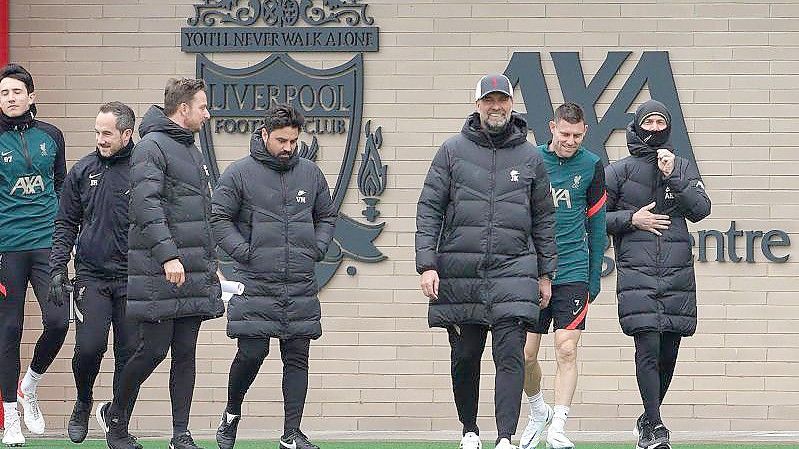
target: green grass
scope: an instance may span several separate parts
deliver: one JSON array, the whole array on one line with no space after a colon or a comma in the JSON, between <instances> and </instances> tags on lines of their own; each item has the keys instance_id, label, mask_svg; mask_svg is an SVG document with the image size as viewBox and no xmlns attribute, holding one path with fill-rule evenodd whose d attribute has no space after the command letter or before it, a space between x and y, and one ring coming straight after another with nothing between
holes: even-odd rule
<instances>
[{"instance_id":1,"label":"green grass","mask_svg":"<svg viewBox=\"0 0 799 449\"><path fill-rule=\"evenodd\" d=\"M322 449L457 449L457 442L367 442L317 442ZM778 444L738 443L713 444L682 442L677 442L672 446L676 449L778 449L799 448L799 444L794 443ZM87 441L80 445L76 445L64 440L55 440L29 439L25 448L49 449L106 449L105 441L95 440ZM242 440L236 444L235 449L277 449L277 442L270 440L252 441ZM631 449L633 443L576 443L576 449ZM169 446L167 440L140 440L145 449L163 449ZM198 441L199 445L206 449L217 449L216 443L211 441ZM487 441L483 443L485 449L492 449L494 445Z\"/></svg>"}]
</instances>

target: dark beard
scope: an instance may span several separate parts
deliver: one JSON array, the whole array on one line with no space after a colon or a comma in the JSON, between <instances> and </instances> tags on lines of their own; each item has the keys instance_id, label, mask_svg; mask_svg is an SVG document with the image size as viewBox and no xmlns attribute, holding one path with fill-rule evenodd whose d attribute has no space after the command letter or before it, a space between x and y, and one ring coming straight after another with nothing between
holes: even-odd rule
<instances>
[{"instance_id":1,"label":"dark beard","mask_svg":"<svg viewBox=\"0 0 799 449\"><path fill-rule=\"evenodd\" d=\"M490 124L487 120L485 126L486 131L490 134L499 134L505 131L506 128L510 120L506 119L503 123L495 125Z\"/></svg>"}]
</instances>

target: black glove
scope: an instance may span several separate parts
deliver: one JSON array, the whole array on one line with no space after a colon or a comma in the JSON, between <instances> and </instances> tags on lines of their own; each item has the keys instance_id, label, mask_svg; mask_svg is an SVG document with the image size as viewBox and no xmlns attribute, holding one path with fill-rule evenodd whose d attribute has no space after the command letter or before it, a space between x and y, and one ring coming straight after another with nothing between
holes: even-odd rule
<instances>
[{"instance_id":1,"label":"black glove","mask_svg":"<svg viewBox=\"0 0 799 449\"><path fill-rule=\"evenodd\" d=\"M52 277L49 290L48 301L49 301L57 306L63 306L64 302L64 293L68 294L73 291L73 287L65 270L56 274Z\"/></svg>"}]
</instances>

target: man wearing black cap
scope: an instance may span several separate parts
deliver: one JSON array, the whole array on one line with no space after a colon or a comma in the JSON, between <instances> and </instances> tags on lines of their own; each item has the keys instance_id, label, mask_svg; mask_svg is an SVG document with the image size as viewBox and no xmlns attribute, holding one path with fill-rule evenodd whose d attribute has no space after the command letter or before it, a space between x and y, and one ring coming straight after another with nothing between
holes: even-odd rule
<instances>
[{"instance_id":1,"label":"man wearing black cap","mask_svg":"<svg viewBox=\"0 0 799 449\"><path fill-rule=\"evenodd\" d=\"M544 307L551 296L551 282L557 266L554 232L554 212L549 179L541 154L527 139L527 123L513 111L513 89L507 77L497 74L484 76L477 84L475 93L476 111L468 117L460 133L445 141L435 156L423 186L417 208L416 267L421 277L421 289L430 301L428 317L429 326L447 328L451 350L451 370L455 402L463 428L462 449L482 448L477 423L480 363L488 331L492 331L492 351L497 373L495 379L495 411L498 434L495 448L514 449L510 441L517 428L524 372L523 350L527 325L538 322L539 300Z\"/></svg>"},{"instance_id":2,"label":"man wearing black cap","mask_svg":"<svg viewBox=\"0 0 799 449\"><path fill-rule=\"evenodd\" d=\"M606 166L607 200L607 229L613 238L616 258L618 307L620 323L625 334L633 336L635 344L636 377L645 411L637 420L635 429L638 439L638 447L644 449L670 449L669 432L662 422L660 408L674 373L681 337L693 335L697 324L696 289L690 238L686 221L697 222L710 214L711 204L696 166L686 159L676 156L669 141L671 115L661 102L650 100L639 106L627 130L627 142L630 156Z\"/></svg>"}]
</instances>

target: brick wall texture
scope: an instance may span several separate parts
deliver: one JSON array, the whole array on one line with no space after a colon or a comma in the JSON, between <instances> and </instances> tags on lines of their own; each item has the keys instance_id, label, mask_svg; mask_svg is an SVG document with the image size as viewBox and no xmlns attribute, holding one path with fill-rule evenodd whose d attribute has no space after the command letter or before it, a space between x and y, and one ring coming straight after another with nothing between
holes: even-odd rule
<instances>
[{"instance_id":1,"label":"brick wall texture","mask_svg":"<svg viewBox=\"0 0 799 449\"><path fill-rule=\"evenodd\" d=\"M463 118L473 110L473 87L480 74L503 71L515 51L539 51L553 104L563 101L550 51L578 51L587 82L597 73L609 50L633 52L595 106L600 119L645 50L668 51L695 156L714 204L712 216L691 228L727 230L732 219L744 230L784 229L795 241L799 236L799 154L796 150L799 109L796 73L799 68L799 5L792 1L641 1L426 0L420 1L374 0L368 10L380 28L380 52L365 54L364 118L383 128L382 158L389 167L388 187L379 205L385 229L375 243L389 258L377 265L346 260L322 294L324 336L312 344L310 387L304 422L306 430L389 431L459 430L449 379L449 351L445 331L426 327L426 305L414 267L415 206L425 173L439 144L462 127ZM664 418L674 430L794 430L799 428L799 307L796 303L799 267L793 254L785 264L770 263L757 251L754 263L715 262L697 263L700 323L697 335L684 341L673 386L664 406ZM10 2L10 58L27 66L36 78L40 117L61 127L66 137L69 165L94 148L93 122L99 104L113 100L128 102L141 116L150 104L160 102L167 77L195 75L195 56L180 51L179 30L194 13L190 0L30 0ZM603 293L592 306L579 354L580 381L568 427L575 430L627 430L641 409L634 373L632 339L623 335L617 322L614 275L603 279ZM198 349L198 373L192 415L193 429L213 429L224 406L229 368L236 344L226 337L224 318L204 323ZM279 350L273 341L272 352L245 401L243 429L281 429L282 421ZM50 428L64 429L75 395L70 365L74 338L73 330L42 386L40 395ZM134 432L169 429L168 361L145 383L132 423ZM493 366L488 349L484 357L480 424L493 430ZM40 329L38 306L30 293L22 353L26 367ZM322 147L319 163L333 184L340 165L343 138ZM352 53L294 53L299 61L318 68L332 67L352 58ZM245 154L244 137L219 136L218 150L221 167ZM210 56L214 61L232 68L259 63L267 54L245 53ZM545 395L552 401L554 354L551 337L544 337ZM353 178L341 211L361 220L362 201ZM105 360L95 391L97 400L110 397L112 360ZM615 132L606 145L612 160L626 154L622 131ZM645 89L632 107L649 97ZM775 248L779 256L796 249ZM350 265L358 270L353 277L345 272Z\"/></svg>"}]
</instances>

